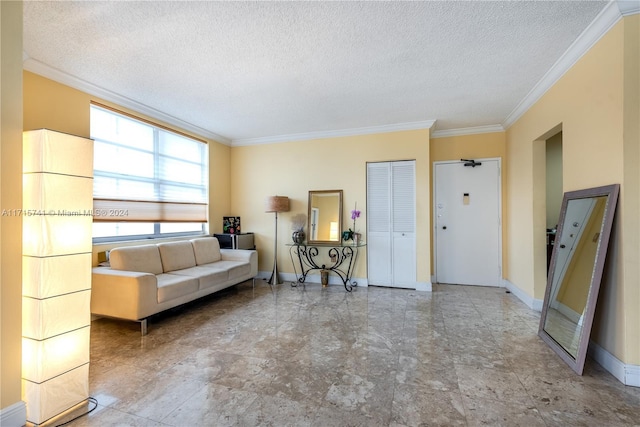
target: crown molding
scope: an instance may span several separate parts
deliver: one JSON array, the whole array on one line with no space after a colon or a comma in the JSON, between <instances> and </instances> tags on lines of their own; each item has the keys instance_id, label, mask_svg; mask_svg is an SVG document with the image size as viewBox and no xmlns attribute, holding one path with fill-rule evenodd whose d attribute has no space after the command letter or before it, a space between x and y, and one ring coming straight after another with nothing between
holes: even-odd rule
<instances>
[{"instance_id":1,"label":"crown molding","mask_svg":"<svg viewBox=\"0 0 640 427\"><path fill-rule=\"evenodd\" d=\"M23 51L23 69L89 94L130 109L155 119L180 128L205 138L211 139L226 145L231 145L231 139L212 132L177 118L129 98L125 97L61 71L29 57L27 53Z\"/></svg>"},{"instance_id":2,"label":"crown molding","mask_svg":"<svg viewBox=\"0 0 640 427\"><path fill-rule=\"evenodd\" d=\"M640 0L617 0L616 2L622 16L628 16L640 13Z\"/></svg>"},{"instance_id":3,"label":"crown molding","mask_svg":"<svg viewBox=\"0 0 640 427\"><path fill-rule=\"evenodd\" d=\"M620 4L635 3L626 1L610 1L603 9L592 22L577 38L547 72L542 78L529 92L524 98L506 118L502 124L503 128L507 129L512 125L542 97L577 61L597 43L600 38L610 30L622 17ZM625 12L631 9L625 8Z\"/></svg>"},{"instance_id":4,"label":"crown molding","mask_svg":"<svg viewBox=\"0 0 640 427\"><path fill-rule=\"evenodd\" d=\"M472 127L452 129L443 130L439 130L433 131L431 135L431 139L459 136L475 134L491 133L500 132L504 132L505 130L503 126L499 124L495 124L493 125L489 125Z\"/></svg>"},{"instance_id":5,"label":"crown molding","mask_svg":"<svg viewBox=\"0 0 640 427\"><path fill-rule=\"evenodd\" d=\"M329 138L352 136L381 133L405 131L409 130L428 129L432 128L436 120L425 120L427 121L410 122L377 126L354 128L335 130L279 135L267 137L263 137L239 139L232 139L232 146L243 146L267 144Z\"/></svg>"}]
</instances>

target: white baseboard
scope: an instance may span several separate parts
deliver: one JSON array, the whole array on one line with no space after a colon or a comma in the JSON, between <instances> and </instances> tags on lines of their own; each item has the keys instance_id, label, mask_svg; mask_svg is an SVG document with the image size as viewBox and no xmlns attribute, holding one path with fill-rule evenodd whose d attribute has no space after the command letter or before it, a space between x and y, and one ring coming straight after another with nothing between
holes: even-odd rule
<instances>
[{"instance_id":1,"label":"white baseboard","mask_svg":"<svg viewBox=\"0 0 640 427\"><path fill-rule=\"evenodd\" d=\"M599 345L592 341L589 342L589 356L592 358L617 379L627 386L640 387L640 366L636 365L625 364Z\"/></svg>"},{"instance_id":2,"label":"white baseboard","mask_svg":"<svg viewBox=\"0 0 640 427\"><path fill-rule=\"evenodd\" d=\"M581 324L581 315L573 310L567 306L563 304L558 302L556 307L555 303L549 305L556 309L562 314L572 321L577 324Z\"/></svg>"},{"instance_id":3,"label":"white baseboard","mask_svg":"<svg viewBox=\"0 0 640 427\"><path fill-rule=\"evenodd\" d=\"M416 289L417 291L426 292L432 292L432 287L433 289L432 282L430 281L428 282L416 282Z\"/></svg>"},{"instance_id":4,"label":"white baseboard","mask_svg":"<svg viewBox=\"0 0 640 427\"><path fill-rule=\"evenodd\" d=\"M7 427L21 427L26 425L26 404L23 400L5 408L0 409L0 426Z\"/></svg>"},{"instance_id":5,"label":"white baseboard","mask_svg":"<svg viewBox=\"0 0 640 427\"><path fill-rule=\"evenodd\" d=\"M540 312L542 312L543 300L536 299L530 296L508 280L503 278L503 283L506 288L526 305L533 310Z\"/></svg>"}]
</instances>

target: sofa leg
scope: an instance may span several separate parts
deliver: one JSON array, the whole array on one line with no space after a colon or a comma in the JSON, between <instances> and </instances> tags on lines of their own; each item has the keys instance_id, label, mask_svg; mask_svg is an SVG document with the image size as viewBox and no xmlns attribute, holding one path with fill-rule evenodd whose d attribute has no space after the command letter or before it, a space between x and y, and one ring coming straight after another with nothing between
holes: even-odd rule
<instances>
[{"instance_id":1,"label":"sofa leg","mask_svg":"<svg viewBox=\"0 0 640 427\"><path fill-rule=\"evenodd\" d=\"M147 335L147 319L143 319L140 321L141 325L141 335L143 336Z\"/></svg>"}]
</instances>

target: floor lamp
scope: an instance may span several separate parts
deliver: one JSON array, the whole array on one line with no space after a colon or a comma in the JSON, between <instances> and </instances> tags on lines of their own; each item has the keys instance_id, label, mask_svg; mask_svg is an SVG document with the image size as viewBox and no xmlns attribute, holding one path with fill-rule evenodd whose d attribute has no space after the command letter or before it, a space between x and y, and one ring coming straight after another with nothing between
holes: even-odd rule
<instances>
[{"instance_id":1,"label":"floor lamp","mask_svg":"<svg viewBox=\"0 0 640 427\"><path fill-rule=\"evenodd\" d=\"M278 233L277 229L278 217L278 212L285 212L289 211L289 201L288 197L282 196L268 196L265 201L265 212L274 212L275 214L274 258L272 274L268 282L270 285L279 284L279 280L277 266L277 237Z\"/></svg>"},{"instance_id":2,"label":"floor lamp","mask_svg":"<svg viewBox=\"0 0 640 427\"><path fill-rule=\"evenodd\" d=\"M86 401L89 391L91 264L92 253L93 165L93 142L89 139L43 129L23 132L23 256L22 391L26 405L27 421L38 425Z\"/></svg>"}]
</instances>

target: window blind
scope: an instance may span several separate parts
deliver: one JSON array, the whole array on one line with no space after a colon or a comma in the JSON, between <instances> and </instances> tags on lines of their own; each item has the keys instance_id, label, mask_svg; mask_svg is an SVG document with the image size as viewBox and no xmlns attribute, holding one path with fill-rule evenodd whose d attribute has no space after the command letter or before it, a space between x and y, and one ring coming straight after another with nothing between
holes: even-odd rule
<instances>
[{"instance_id":1,"label":"window blind","mask_svg":"<svg viewBox=\"0 0 640 427\"><path fill-rule=\"evenodd\" d=\"M203 142L100 105L91 104L91 136L94 142L94 222L207 222L208 200L208 146Z\"/></svg>"}]
</instances>

